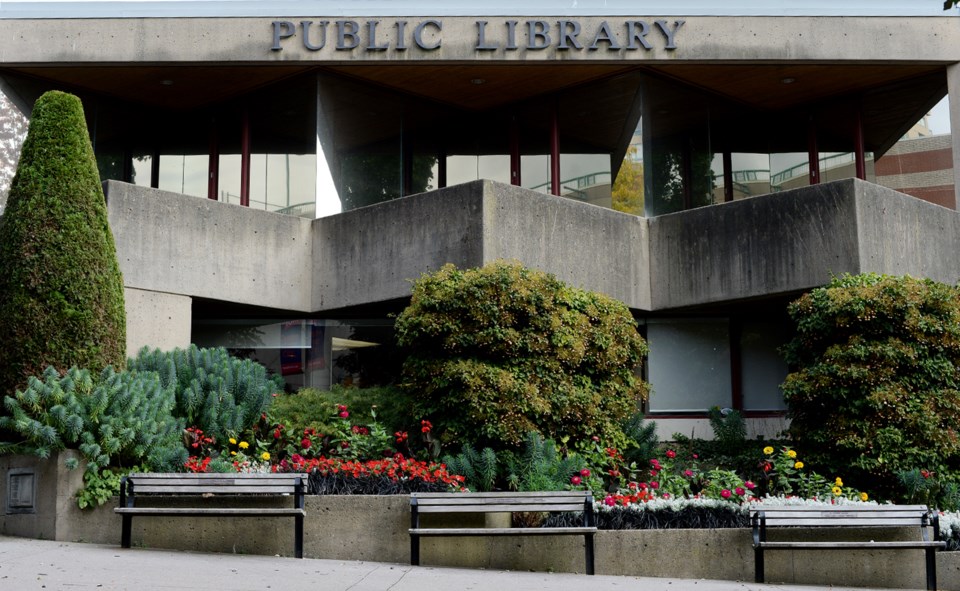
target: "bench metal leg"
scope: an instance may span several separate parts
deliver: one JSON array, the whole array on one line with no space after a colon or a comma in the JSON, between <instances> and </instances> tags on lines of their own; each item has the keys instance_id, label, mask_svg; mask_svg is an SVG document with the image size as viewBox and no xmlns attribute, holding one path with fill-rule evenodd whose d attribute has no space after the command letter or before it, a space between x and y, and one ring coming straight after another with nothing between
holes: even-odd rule
<instances>
[{"instance_id":1,"label":"bench metal leg","mask_svg":"<svg viewBox=\"0 0 960 591\"><path fill-rule=\"evenodd\" d=\"M132 515L122 515L121 547L126 548L130 548L131 546Z\"/></svg>"},{"instance_id":2,"label":"bench metal leg","mask_svg":"<svg viewBox=\"0 0 960 591\"><path fill-rule=\"evenodd\" d=\"M926 556L927 584L927 590L936 591L937 587L936 564L936 548L928 548L925 550Z\"/></svg>"},{"instance_id":3,"label":"bench metal leg","mask_svg":"<svg viewBox=\"0 0 960 591\"><path fill-rule=\"evenodd\" d=\"M410 565L420 565L420 536L411 533L410 540Z\"/></svg>"},{"instance_id":4,"label":"bench metal leg","mask_svg":"<svg viewBox=\"0 0 960 591\"><path fill-rule=\"evenodd\" d=\"M298 514L295 518L295 557L303 559L303 544L304 522L304 516Z\"/></svg>"},{"instance_id":5,"label":"bench metal leg","mask_svg":"<svg viewBox=\"0 0 960 591\"><path fill-rule=\"evenodd\" d=\"M594 534L585 534L585 550L586 572L587 575L595 575L594 562L595 564L594 555Z\"/></svg>"},{"instance_id":6,"label":"bench metal leg","mask_svg":"<svg viewBox=\"0 0 960 591\"><path fill-rule=\"evenodd\" d=\"M764 572L764 563L763 550L760 548L755 548L755 582L759 583L763 583L765 579Z\"/></svg>"}]
</instances>

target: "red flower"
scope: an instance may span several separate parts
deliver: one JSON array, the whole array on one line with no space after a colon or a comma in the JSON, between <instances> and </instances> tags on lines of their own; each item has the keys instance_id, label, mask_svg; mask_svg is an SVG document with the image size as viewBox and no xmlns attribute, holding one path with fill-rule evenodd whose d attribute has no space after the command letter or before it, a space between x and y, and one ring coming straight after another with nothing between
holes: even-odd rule
<instances>
[{"instance_id":1,"label":"red flower","mask_svg":"<svg viewBox=\"0 0 960 591\"><path fill-rule=\"evenodd\" d=\"M341 404L337 406L337 410L340 412L346 411L347 410L347 406Z\"/></svg>"},{"instance_id":2,"label":"red flower","mask_svg":"<svg viewBox=\"0 0 960 591\"><path fill-rule=\"evenodd\" d=\"M345 449L349 447L349 442L346 441L342 441L341 443L341 447Z\"/></svg>"},{"instance_id":3,"label":"red flower","mask_svg":"<svg viewBox=\"0 0 960 591\"><path fill-rule=\"evenodd\" d=\"M580 475L585 478L590 476L591 473L589 469L584 468L580 470Z\"/></svg>"},{"instance_id":4,"label":"red flower","mask_svg":"<svg viewBox=\"0 0 960 591\"><path fill-rule=\"evenodd\" d=\"M730 498L731 494L732 494L730 490L726 489L722 489L724 490L721 490L720 496L725 499L726 499Z\"/></svg>"},{"instance_id":5,"label":"red flower","mask_svg":"<svg viewBox=\"0 0 960 591\"><path fill-rule=\"evenodd\" d=\"M343 419L347 419L350 416L348 411L344 410L343 410L339 412L339 417Z\"/></svg>"},{"instance_id":6,"label":"red flower","mask_svg":"<svg viewBox=\"0 0 960 591\"><path fill-rule=\"evenodd\" d=\"M360 432L360 428L358 425L354 425L353 427L352 425L351 431L355 434L359 434Z\"/></svg>"},{"instance_id":7,"label":"red flower","mask_svg":"<svg viewBox=\"0 0 960 591\"><path fill-rule=\"evenodd\" d=\"M301 445L303 449L308 449L311 447L312 443L310 439L309 438L305 438L301 440Z\"/></svg>"},{"instance_id":8,"label":"red flower","mask_svg":"<svg viewBox=\"0 0 960 591\"><path fill-rule=\"evenodd\" d=\"M676 457L676 452L672 450L667 450L665 453L666 457L672 459Z\"/></svg>"},{"instance_id":9,"label":"red flower","mask_svg":"<svg viewBox=\"0 0 960 591\"><path fill-rule=\"evenodd\" d=\"M281 433L280 429L275 429L273 435L273 436L275 439L279 439L281 437Z\"/></svg>"},{"instance_id":10,"label":"red flower","mask_svg":"<svg viewBox=\"0 0 960 591\"><path fill-rule=\"evenodd\" d=\"M422 420L421 423L421 429L422 433L430 433L432 428L432 426L431 422L426 420Z\"/></svg>"},{"instance_id":11,"label":"red flower","mask_svg":"<svg viewBox=\"0 0 960 591\"><path fill-rule=\"evenodd\" d=\"M740 487L736 487L734 491L735 494L739 496L743 496L745 494L745 490L744 489Z\"/></svg>"},{"instance_id":12,"label":"red flower","mask_svg":"<svg viewBox=\"0 0 960 591\"><path fill-rule=\"evenodd\" d=\"M580 476L576 475L573 475L570 480L572 485L576 486L580 485L582 481Z\"/></svg>"}]
</instances>

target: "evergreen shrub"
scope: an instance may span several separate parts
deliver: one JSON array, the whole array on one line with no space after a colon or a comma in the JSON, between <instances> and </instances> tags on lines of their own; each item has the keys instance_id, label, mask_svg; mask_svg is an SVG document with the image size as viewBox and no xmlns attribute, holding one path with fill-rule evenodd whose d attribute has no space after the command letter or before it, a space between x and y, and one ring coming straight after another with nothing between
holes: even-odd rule
<instances>
[{"instance_id":1,"label":"evergreen shrub","mask_svg":"<svg viewBox=\"0 0 960 591\"><path fill-rule=\"evenodd\" d=\"M789 306L789 312L796 325L796 335L783 350L788 363L793 369L782 386L791 417L790 435L810 467L822 473L844 473L857 488L896 498L899 472L919 469L934 473L952 473L960 466L960 289L925 279L866 274L836 277L826 286L804 295Z\"/></svg>"},{"instance_id":2,"label":"evergreen shrub","mask_svg":"<svg viewBox=\"0 0 960 591\"><path fill-rule=\"evenodd\" d=\"M625 439L621 425L648 393L648 386L635 373L647 348L626 305L606 296L567 286L552 275L503 261L464 271L448 265L415 281L411 303L396 320L397 340L407 353L400 386L411 398L414 415L431 421L442 442L468 444L478 448L517 449L529 431L558 441L600 438L608 445L622 447Z\"/></svg>"},{"instance_id":3,"label":"evergreen shrub","mask_svg":"<svg viewBox=\"0 0 960 591\"><path fill-rule=\"evenodd\" d=\"M224 348L202 349L192 345L186 349L177 349L167 352L142 348L136 358L129 361L129 369L144 372L150 371L158 373L164 388L172 388L175 394L174 417L181 419L189 426L197 427L220 443L253 426L268 409L275 393L283 392L282 378L269 376L265 368L254 361L232 357Z\"/></svg>"},{"instance_id":4,"label":"evergreen shrub","mask_svg":"<svg viewBox=\"0 0 960 591\"><path fill-rule=\"evenodd\" d=\"M0 416L0 430L17 436L17 440L0 443L0 454L26 454L47 458L55 452L66 449L78 449L87 463L87 470L96 473L109 466L131 466L142 464L157 471L172 471L180 469L186 456L182 438L183 424L170 415L175 401L172 388L162 386L157 374L124 371L118 373L108 366L96 378L86 369L71 368L62 376L54 367L48 367L41 378L31 377L26 388L4 399L5 416Z\"/></svg>"},{"instance_id":5,"label":"evergreen shrub","mask_svg":"<svg viewBox=\"0 0 960 591\"><path fill-rule=\"evenodd\" d=\"M125 363L125 318L122 277L118 265L103 193L79 98L56 90L44 94L36 103L0 227L0 344L0 393L12 394L25 386L30 376L41 375L48 365L63 373L73 366L99 371L108 365L122 371Z\"/></svg>"}]
</instances>

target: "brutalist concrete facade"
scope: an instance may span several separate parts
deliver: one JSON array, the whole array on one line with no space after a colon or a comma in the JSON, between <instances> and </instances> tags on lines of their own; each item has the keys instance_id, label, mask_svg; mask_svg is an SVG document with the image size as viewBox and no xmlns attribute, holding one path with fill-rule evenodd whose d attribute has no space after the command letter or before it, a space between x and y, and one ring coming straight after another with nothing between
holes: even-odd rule
<instances>
[{"instance_id":1,"label":"brutalist concrete facade","mask_svg":"<svg viewBox=\"0 0 960 591\"><path fill-rule=\"evenodd\" d=\"M960 213L862 181L852 179L647 219L488 181L481 181L397 200L311 221L112 182L106 184L109 213L127 289L155 295L147 299L128 297L131 351L152 340L140 333L178 335L177 346L189 345L190 309L186 299L200 297L312 313L410 296L410 280L448 263L468 268L506 258L553 273L576 286L606 293L636 310L649 312L755 298L776 293L797 293L821 285L835 274L869 272L922 276L954 284L960 277Z\"/></svg>"}]
</instances>

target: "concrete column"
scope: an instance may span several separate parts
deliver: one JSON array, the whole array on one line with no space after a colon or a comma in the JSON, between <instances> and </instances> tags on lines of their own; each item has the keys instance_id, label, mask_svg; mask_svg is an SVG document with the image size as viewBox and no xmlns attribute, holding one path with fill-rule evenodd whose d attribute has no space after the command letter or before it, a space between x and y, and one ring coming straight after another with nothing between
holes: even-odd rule
<instances>
[{"instance_id":1,"label":"concrete column","mask_svg":"<svg viewBox=\"0 0 960 591\"><path fill-rule=\"evenodd\" d=\"M947 66L947 75L952 143L953 178L956 202L960 207L960 63L955 63Z\"/></svg>"}]
</instances>

